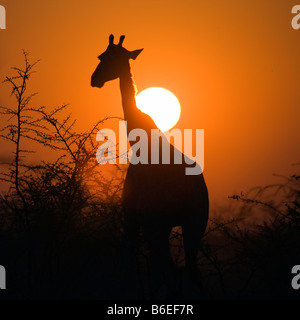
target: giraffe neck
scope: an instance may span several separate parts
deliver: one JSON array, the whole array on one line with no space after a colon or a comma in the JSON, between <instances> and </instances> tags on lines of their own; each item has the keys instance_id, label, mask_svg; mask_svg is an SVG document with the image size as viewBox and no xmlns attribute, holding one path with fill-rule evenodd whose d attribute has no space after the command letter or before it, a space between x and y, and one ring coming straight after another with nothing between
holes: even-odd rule
<instances>
[{"instance_id":1,"label":"giraffe neck","mask_svg":"<svg viewBox=\"0 0 300 320\"><path fill-rule=\"evenodd\" d=\"M130 70L129 66L128 68L120 77L120 88L122 99L122 103L124 114L125 121L127 121L127 124L131 126L137 121L134 121L136 117L136 115L138 111L135 98L136 94L136 87L134 83L133 77Z\"/></svg>"},{"instance_id":2,"label":"giraffe neck","mask_svg":"<svg viewBox=\"0 0 300 320\"><path fill-rule=\"evenodd\" d=\"M136 87L134 83L133 77L130 70L130 66L129 65L127 69L126 67L126 72L122 72L120 79L120 87L122 99L122 103L124 114L124 118L127 123L127 134L135 129L143 129L147 134L150 139L152 129L158 129L152 118L148 115L144 113L137 108L135 96L136 96ZM151 142L147 142L150 149Z\"/></svg>"}]
</instances>

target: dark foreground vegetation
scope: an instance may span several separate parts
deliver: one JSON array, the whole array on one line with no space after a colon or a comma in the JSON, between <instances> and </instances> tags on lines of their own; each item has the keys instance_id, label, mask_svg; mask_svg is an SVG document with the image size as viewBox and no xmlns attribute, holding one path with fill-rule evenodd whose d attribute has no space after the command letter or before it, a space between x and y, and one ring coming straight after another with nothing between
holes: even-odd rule
<instances>
[{"instance_id":1,"label":"dark foreground vegetation","mask_svg":"<svg viewBox=\"0 0 300 320\"><path fill-rule=\"evenodd\" d=\"M32 107L31 99L34 95L28 95L27 86L36 64L31 64L25 52L25 65L22 69L14 68L14 76L6 78L5 83L9 85L15 98L15 107L1 107L1 117L8 120L0 132L1 144L13 146L12 160L2 164L1 180L6 189L0 196L0 264L7 269L7 289L2 296L7 299L113 299L120 298L121 259L123 250L122 241L122 211L120 200L125 169L115 166L114 175L106 175L96 161L95 135L106 120L100 121L88 132L77 133L71 116L64 114L68 106L62 106L50 111L44 107ZM208 299L300 299L300 293L291 286L292 277L291 268L300 263L300 206L299 202L300 176L296 174L290 177L278 178L281 182L276 185L253 189L248 194L232 195L228 200L229 205L212 212L210 222L199 251L199 274L202 280L202 297ZM138 287L140 299L148 299L148 256L143 241L138 254ZM184 259L180 229L174 229L170 239L172 255L177 266L177 276L178 288L184 280ZM29 159L33 148L47 152L47 160L33 164ZM178 290L178 298L186 297ZM126 300L126 293L121 297Z\"/></svg>"}]
</instances>

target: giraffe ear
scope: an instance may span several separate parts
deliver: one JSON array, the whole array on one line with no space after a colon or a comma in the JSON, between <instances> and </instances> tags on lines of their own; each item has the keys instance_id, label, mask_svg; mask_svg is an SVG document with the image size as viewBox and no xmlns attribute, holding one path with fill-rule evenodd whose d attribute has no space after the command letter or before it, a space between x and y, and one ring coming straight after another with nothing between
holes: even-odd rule
<instances>
[{"instance_id":1,"label":"giraffe ear","mask_svg":"<svg viewBox=\"0 0 300 320\"><path fill-rule=\"evenodd\" d=\"M125 35L123 35L120 37L119 44L117 45L122 46L125 39Z\"/></svg>"},{"instance_id":2,"label":"giraffe ear","mask_svg":"<svg viewBox=\"0 0 300 320\"><path fill-rule=\"evenodd\" d=\"M137 50L129 52L129 58L135 60L144 49L141 49Z\"/></svg>"},{"instance_id":3,"label":"giraffe ear","mask_svg":"<svg viewBox=\"0 0 300 320\"><path fill-rule=\"evenodd\" d=\"M109 45L113 45L114 43L114 36L112 33L109 38Z\"/></svg>"}]
</instances>

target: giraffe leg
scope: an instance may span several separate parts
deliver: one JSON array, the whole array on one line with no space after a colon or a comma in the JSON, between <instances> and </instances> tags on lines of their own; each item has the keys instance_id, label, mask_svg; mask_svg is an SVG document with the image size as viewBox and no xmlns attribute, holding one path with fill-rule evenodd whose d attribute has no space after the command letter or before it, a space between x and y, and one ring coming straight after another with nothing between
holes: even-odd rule
<instances>
[{"instance_id":1,"label":"giraffe leg","mask_svg":"<svg viewBox=\"0 0 300 320\"><path fill-rule=\"evenodd\" d=\"M185 261L186 269L194 276L197 272L197 255L200 242L201 238L202 235L196 233L198 231L196 226L190 226L184 225L182 228L183 237L185 254Z\"/></svg>"},{"instance_id":2,"label":"giraffe leg","mask_svg":"<svg viewBox=\"0 0 300 320\"><path fill-rule=\"evenodd\" d=\"M137 260L136 262L137 255L139 232L140 226L137 217L131 212L125 212L124 217L123 251L123 260L121 274L121 292L122 298L131 299L137 298Z\"/></svg>"},{"instance_id":3,"label":"giraffe leg","mask_svg":"<svg viewBox=\"0 0 300 320\"><path fill-rule=\"evenodd\" d=\"M200 242L205 230L207 221L200 216L190 216L189 220L186 220L182 227L185 255L185 272L184 285L186 293L185 294L189 297L202 296L202 286L200 273L197 267L197 259L198 251L200 246Z\"/></svg>"},{"instance_id":4,"label":"giraffe leg","mask_svg":"<svg viewBox=\"0 0 300 320\"><path fill-rule=\"evenodd\" d=\"M153 224L143 228L143 233L147 244L149 248L150 258L149 268L150 278L150 293L154 298L158 299L163 298L170 297L172 289L171 287L172 281L173 263L172 258L170 253L169 242L169 238L172 228L168 226L164 226L159 224Z\"/></svg>"}]
</instances>

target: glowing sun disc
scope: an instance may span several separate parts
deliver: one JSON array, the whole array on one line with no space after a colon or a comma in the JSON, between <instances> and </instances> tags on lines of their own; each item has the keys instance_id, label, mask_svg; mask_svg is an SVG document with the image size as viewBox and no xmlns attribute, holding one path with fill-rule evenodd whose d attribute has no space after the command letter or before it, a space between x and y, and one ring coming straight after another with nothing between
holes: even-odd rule
<instances>
[{"instance_id":1,"label":"glowing sun disc","mask_svg":"<svg viewBox=\"0 0 300 320\"><path fill-rule=\"evenodd\" d=\"M141 111L149 115L154 121L158 128L162 131L167 131L171 129L178 121L180 117L181 111L180 103L174 94L169 91L165 89L156 87L152 87L145 90L141 92L136 96L136 100L137 106Z\"/></svg>"}]
</instances>

